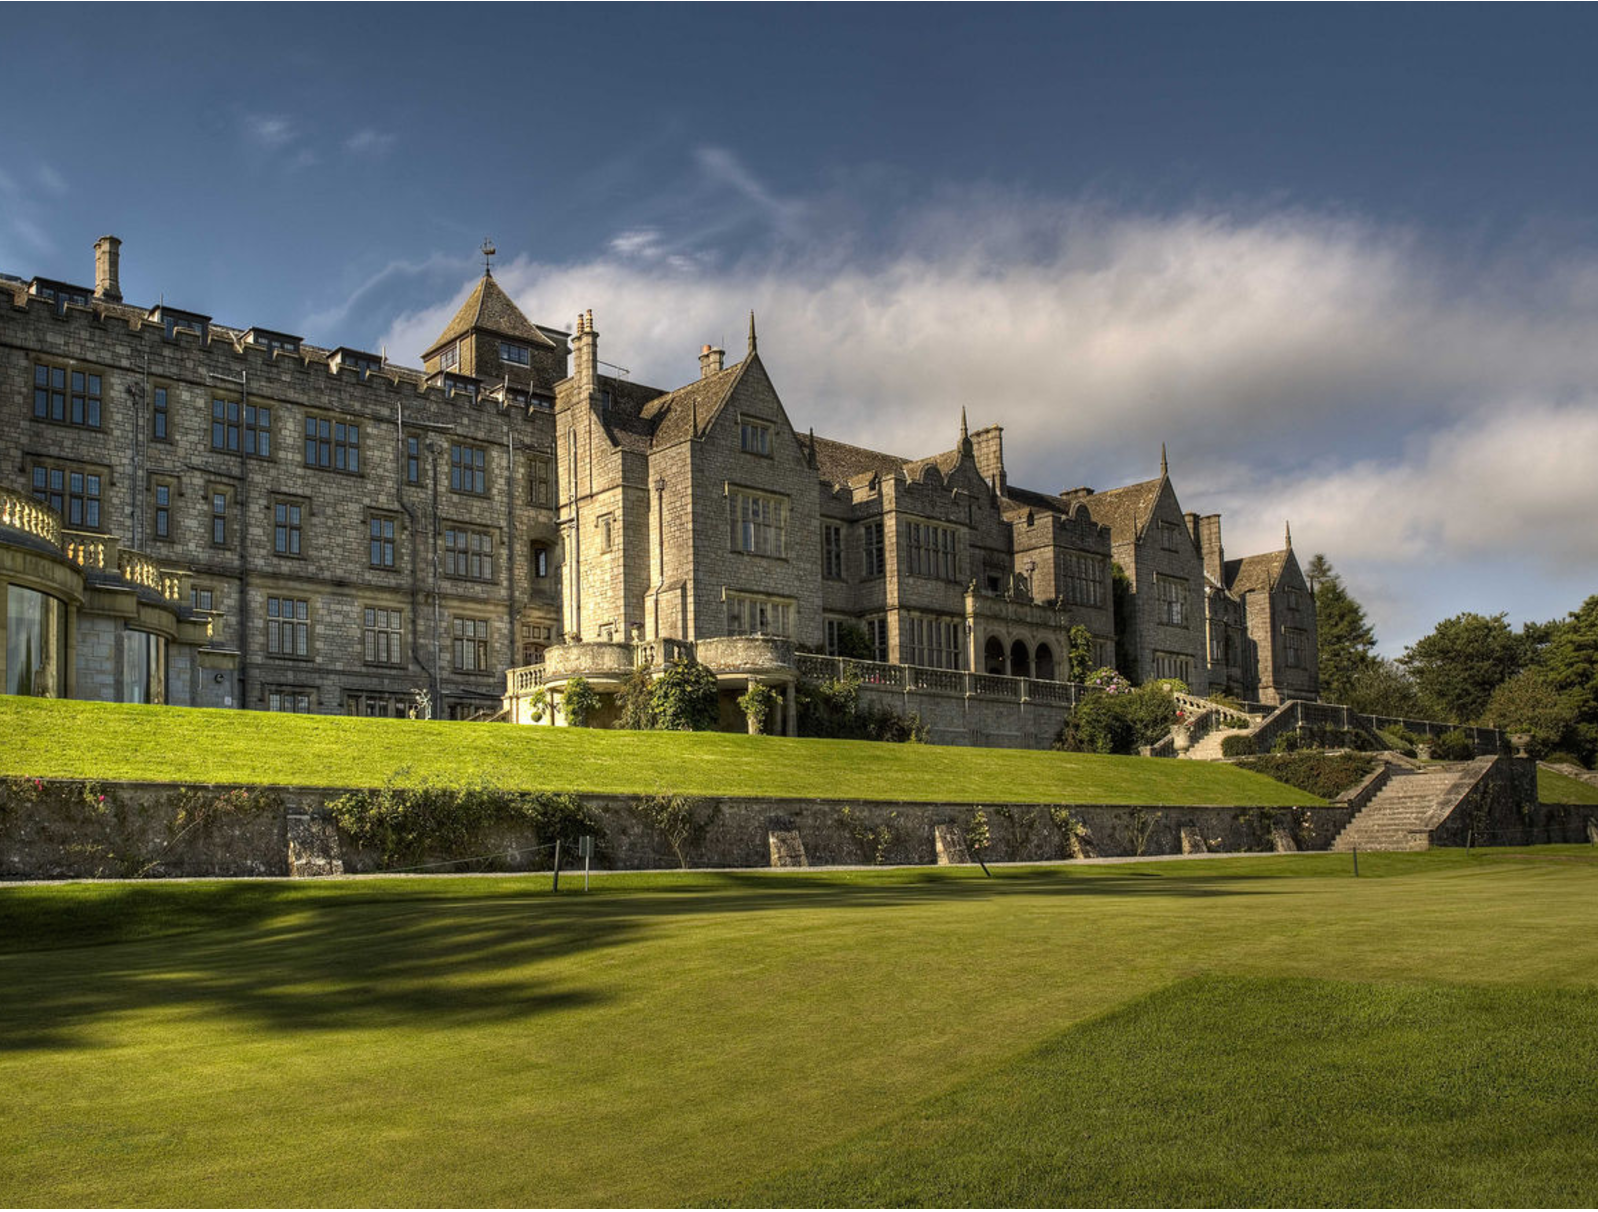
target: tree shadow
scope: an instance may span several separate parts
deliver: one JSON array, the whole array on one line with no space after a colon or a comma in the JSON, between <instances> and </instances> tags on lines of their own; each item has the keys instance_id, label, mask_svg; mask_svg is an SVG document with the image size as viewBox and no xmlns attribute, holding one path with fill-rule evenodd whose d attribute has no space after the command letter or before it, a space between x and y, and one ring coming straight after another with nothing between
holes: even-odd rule
<instances>
[{"instance_id":1,"label":"tree shadow","mask_svg":"<svg viewBox=\"0 0 1598 1212\"><path fill-rule=\"evenodd\" d=\"M364 880L317 885L282 881L0 889L0 935L31 949L0 957L7 972L0 993L0 1052L88 1046L90 1025L117 1015L155 1008L175 1013L227 1017L269 1032L290 1033L424 1023L439 1027L512 1021L605 1001L612 995L559 978L541 979L537 964L628 944L687 916L813 910L877 911L944 901L1001 901L1014 897L1214 898L1256 894L1227 879L1165 877L1156 872L1094 872L1089 879L1057 868L999 872L993 877L932 868L886 872L835 873L686 872L681 886L648 886L550 894L544 877Z\"/></svg>"}]
</instances>

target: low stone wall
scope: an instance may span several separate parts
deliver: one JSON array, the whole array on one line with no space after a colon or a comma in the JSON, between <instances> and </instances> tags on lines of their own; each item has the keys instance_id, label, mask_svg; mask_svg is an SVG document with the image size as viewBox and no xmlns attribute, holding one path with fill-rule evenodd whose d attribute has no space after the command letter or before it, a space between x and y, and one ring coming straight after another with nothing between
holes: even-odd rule
<instances>
[{"instance_id":1,"label":"low stone wall","mask_svg":"<svg viewBox=\"0 0 1598 1212\"><path fill-rule=\"evenodd\" d=\"M1462 775L1476 780L1449 815L1428 832L1433 847L1500 846L1587 842L1589 822L1598 821L1598 806L1539 804L1537 786L1537 763L1532 759L1502 758L1478 758Z\"/></svg>"},{"instance_id":2,"label":"low stone wall","mask_svg":"<svg viewBox=\"0 0 1598 1212\"><path fill-rule=\"evenodd\" d=\"M929 740L933 744L1050 750L1070 710L1068 706L1036 700L1009 700L993 697L876 685L865 683L859 687L860 706L918 715L929 728Z\"/></svg>"},{"instance_id":3,"label":"low stone wall","mask_svg":"<svg viewBox=\"0 0 1598 1212\"><path fill-rule=\"evenodd\" d=\"M1325 849L1354 813L1346 807L1274 808L870 802L717 796L694 801L699 833L684 850L691 867L768 867L772 861L771 833L795 834L810 866L885 863L936 864L935 830L948 824L968 833L976 811L984 812L993 844L984 856L992 861L1043 861L1093 854L1101 856L1180 853L1198 848L1223 852ZM18 780L0 785L0 879L193 876L281 876L332 872L368 873L383 870L379 855L356 848L333 828L325 804L343 791L294 787L186 786L143 783L98 784ZM637 796L586 795L579 798L604 822L594 866L607 869L674 868L680 863L665 838L639 813ZM532 870L549 868L552 854L525 830L484 835L460 869ZM454 865L435 855L420 860L447 871ZM578 865L574 853L562 865Z\"/></svg>"}]
</instances>

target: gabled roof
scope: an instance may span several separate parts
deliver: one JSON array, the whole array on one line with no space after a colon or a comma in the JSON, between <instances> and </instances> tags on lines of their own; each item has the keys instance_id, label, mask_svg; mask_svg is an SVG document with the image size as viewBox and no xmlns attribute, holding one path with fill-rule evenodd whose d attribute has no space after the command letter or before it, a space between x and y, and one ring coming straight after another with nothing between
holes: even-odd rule
<instances>
[{"instance_id":1,"label":"gabled roof","mask_svg":"<svg viewBox=\"0 0 1598 1212\"><path fill-rule=\"evenodd\" d=\"M535 345L552 347L555 343L527 319L515 304L491 276L485 274L441 334L423 355L424 361L442 347L451 343L475 329L480 329Z\"/></svg>"},{"instance_id":2,"label":"gabled roof","mask_svg":"<svg viewBox=\"0 0 1598 1212\"><path fill-rule=\"evenodd\" d=\"M1226 561L1224 569L1227 588L1237 595L1256 590L1270 591L1280 576L1291 553L1290 548Z\"/></svg>"},{"instance_id":3,"label":"gabled roof","mask_svg":"<svg viewBox=\"0 0 1598 1212\"><path fill-rule=\"evenodd\" d=\"M1013 505L1027 509L1067 515L1070 510L1070 502L1053 495L1010 485L1005 491L1005 500ZM1095 520L1100 520L1095 510L1091 511Z\"/></svg>"},{"instance_id":4,"label":"gabled roof","mask_svg":"<svg viewBox=\"0 0 1598 1212\"><path fill-rule=\"evenodd\" d=\"M652 399L642 409L642 419L654 422L652 446L658 448L691 439L706 426L723 406L753 360L751 355L735 365L696 380L682 387Z\"/></svg>"},{"instance_id":5,"label":"gabled roof","mask_svg":"<svg viewBox=\"0 0 1598 1212\"><path fill-rule=\"evenodd\" d=\"M1155 479L1097 493L1082 498L1096 521L1111 526L1113 542L1134 541L1148 522L1166 479L1162 476Z\"/></svg>"}]
</instances>

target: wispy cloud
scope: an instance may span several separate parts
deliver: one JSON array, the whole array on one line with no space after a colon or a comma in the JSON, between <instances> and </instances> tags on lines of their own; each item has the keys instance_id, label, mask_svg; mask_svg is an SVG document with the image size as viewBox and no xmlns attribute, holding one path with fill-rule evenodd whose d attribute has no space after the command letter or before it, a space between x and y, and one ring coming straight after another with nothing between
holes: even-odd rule
<instances>
[{"instance_id":1,"label":"wispy cloud","mask_svg":"<svg viewBox=\"0 0 1598 1212\"><path fill-rule=\"evenodd\" d=\"M243 121L245 133L256 142L268 148L281 148L292 142L297 136L296 128L286 116L253 114L245 117Z\"/></svg>"},{"instance_id":2,"label":"wispy cloud","mask_svg":"<svg viewBox=\"0 0 1598 1212\"><path fill-rule=\"evenodd\" d=\"M392 149L397 139L396 135L367 128L356 132L345 140L344 146L346 150L354 154L378 157L385 155Z\"/></svg>"},{"instance_id":3,"label":"wispy cloud","mask_svg":"<svg viewBox=\"0 0 1598 1212\"><path fill-rule=\"evenodd\" d=\"M68 184L58 171L48 164L42 164L37 171L37 177L42 188L47 192L56 196L65 196L69 191Z\"/></svg>"}]
</instances>

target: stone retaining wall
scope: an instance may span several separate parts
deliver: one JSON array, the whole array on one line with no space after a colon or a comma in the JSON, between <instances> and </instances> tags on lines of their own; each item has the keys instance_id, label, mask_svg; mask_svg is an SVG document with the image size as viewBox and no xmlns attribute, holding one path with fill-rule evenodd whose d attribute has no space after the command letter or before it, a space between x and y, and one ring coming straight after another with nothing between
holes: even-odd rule
<instances>
[{"instance_id":1,"label":"stone retaining wall","mask_svg":"<svg viewBox=\"0 0 1598 1212\"><path fill-rule=\"evenodd\" d=\"M96 784L86 798L82 783L19 780L0 785L0 878L87 878L117 876L276 876L337 870L360 874L382 870L379 856L358 849L332 829L325 804L342 790L293 787L189 786L143 783ZM853 802L806 799L714 797L696 801L703 834L687 849L688 865L698 867L768 867L772 833L797 833L809 865L867 864L883 863L937 863L936 827L953 824L965 832L979 808L987 818L993 844L984 856L994 861L1038 861L1074 857L1071 841L1045 805L992 803ZM1324 849L1353 815L1348 807L1266 808L1105 805L1063 805L1082 832L1075 851L1103 856L1180 853L1200 838L1206 850L1273 851L1285 836L1300 850ZM647 869L679 866L668 843L636 810L637 796L586 795L579 798L605 823L594 866L602 869ZM516 870L548 868L551 856L527 830L484 836L471 853L487 857L478 868ZM326 821L317 829L295 822L293 871L290 862L291 817ZM207 813L207 805L241 796L227 800L229 811Z\"/></svg>"}]
</instances>

